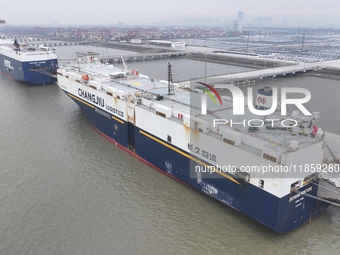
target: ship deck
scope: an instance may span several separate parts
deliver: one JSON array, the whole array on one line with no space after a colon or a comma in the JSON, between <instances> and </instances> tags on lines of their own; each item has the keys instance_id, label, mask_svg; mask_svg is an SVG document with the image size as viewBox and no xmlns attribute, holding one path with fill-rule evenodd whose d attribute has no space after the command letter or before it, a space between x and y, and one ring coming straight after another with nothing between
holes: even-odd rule
<instances>
[{"instance_id":1,"label":"ship deck","mask_svg":"<svg viewBox=\"0 0 340 255\"><path fill-rule=\"evenodd\" d=\"M50 56L53 52L54 55L50 58L57 58L56 54L55 56L55 51L54 49L50 49L46 47L43 48L45 49L41 49L38 47L32 47L27 44L28 45L20 45L20 55L25 56L37 56L46 55ZM0 40L0 51L6 52L11 54L15 54L18 52L14 51L13 41L4 40Z\"/></svg>"},{"instance_id":2,"label":"ship deck","mask_svg":"<svg viewBox=\"0 0 340 255\"><path fill-rule=\"evenodd\" d=\"M307 127L312 116L304 116L300 111L296 117L287 116L283 118L278 111L275 112L269 116L266 116L266 120L271 119L276 119L276 121L268 121L255 132L248 131L248 121L251 120L251 125L261 126L262 116L257 116L250 112L247 106L245 106L245 114L241 116L233 114L233 103L232 101L222 97L222 105L216 104L208 98L207 103L208 111L206 115L201 115L201 98L202 94L198 90L181 87L177 84L174 85L174 95L168 95L168 86L167 81L156 81L147 77L141 78L134 76L127 76L127 78L107 81L103 83L102 93L106 93L106 87L112 87L126 93L143 93L145 98L151 99L156 103L173 109L183 114L191 116L209 123L213 124L215 119L223 119L237 123L241 123L245 120L246 125L240 124L236 124L231 127L230 125L219 125L216 131L210 128L211 132L207 132L212 136L220 136L219 130L231 130L250 135L268 143L266 146L270 147L276 151L281 152L289 150L291 141L293 140L298 142L300 148L306 147L320 141L320 135L317 139L311 136L312 129ZM290 130L269 129L265 126L271 126L282 127L281 120L287 119L284 123L287 127L290 123L289 119L294 119L298 124ZM104 65L98 69L105 77L112 73L120 72L111 66L108 70ZM162 100L153 99L158 95L164 96ZM244 148L252 151L256 154L256 148ZM301 129L305 132L300 134ZM298 126L303 124L304 128Z\"/></svg>"}]
</instances>

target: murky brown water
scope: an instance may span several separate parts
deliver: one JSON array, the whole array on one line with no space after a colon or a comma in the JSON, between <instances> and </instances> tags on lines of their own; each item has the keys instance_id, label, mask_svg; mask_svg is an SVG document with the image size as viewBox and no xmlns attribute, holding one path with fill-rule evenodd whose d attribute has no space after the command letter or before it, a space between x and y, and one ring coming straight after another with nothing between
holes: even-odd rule
<instances>
[{"instance_id":1,"label":"murky brown water","mask_svg":"<svg viewBox=\"0 0 340 255\"><path fill-rule=\"evenodd\" d=\"M0 254L218 254L338 254L340 249L340 208L330 208L310 224L288 234L276 234L253 220L173 180L149 167L118 148L97 133L74 102L70 99L55 85L33 87L11 81L0 75L0 111ZM303 77L271 80L264 81L263 85L269 82L274 82L278 85L308 87L312 94L311 111L320 111L324 129L336 133L340 133L338 116L336 109L340 87L338 81L334 81ZM205 69L203 64L198 62L178 59L173 61L173 66L184 79L185 72L188 77ZM133 63L145 74L152 71L161 72L160 66L164 63L165 76L167 59L153 62ZM215 73L223 67L213 66Z\"/></svg>"}]
</instances>

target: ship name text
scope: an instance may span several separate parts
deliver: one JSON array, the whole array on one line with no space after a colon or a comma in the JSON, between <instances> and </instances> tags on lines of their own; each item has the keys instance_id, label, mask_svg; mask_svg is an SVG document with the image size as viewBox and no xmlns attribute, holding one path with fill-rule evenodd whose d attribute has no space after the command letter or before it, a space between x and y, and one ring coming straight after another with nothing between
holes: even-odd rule
<instances>
[{"instance_id":1,"label":"ship name text","mask_svg":"<svg viewBox=\"0 0 340 255\"><path fill-rule=\"evenodd\" d=\"M105 107L104 106L104 99L91 93L90 93L79 88L78 91L78 95L83 98L99 106Z\"/></svg>"},{"instance_id":2,"label":"ship name text","mask_svg":"<svg viewBox=\"0 0 340 255\"><path fill-rule=\"evenodd\" d=\"M80 88L78 88L78 95L83 98L92 103L104 108L105 106L105 109L115 115L123 118L124 116L124 112L117 109L107 104L105 104L104 99L91 93L84 90Z\"/></svg>"},{"instance_id":3,"label":"ship name text","mask_svg":"<svg viewBox=\"0 0 340 255\"><path fill-rule=\"evenodd\" d=\"M11 62L8 60L4 59L4 65L8 68L14 70L14 67L11 66Z\"/></svg>"},{"instance_id":4,"label":"ship name text","mask_svg":"<svg viewBox=\"0 0 340 255\"><path fill-rule=\"evenodd\" d=\"M111 106L106 104L105 107L107 110L114 114L119 116L123 118L124 117L124 113L121 111Z\"/></svg>"},{"instance_id":5,"label":"ship name text","mask_svg":"<svg viewBox=\"0 0 340 255\"><path fill-rule=\"evenodd\" d=\"M291 197L290 196L289 202L290 202L298 198L308 192L312 190L312 186L306 189Z\"/></svg>"},{"instance_id":6,"label":"ship name text","mask_svg":"<svg viewBox=\"0 0 340 255\"><path fill-rule=\"evenodd\" d=\"M188 151L189 149L190 153L194 153L198 155L202 156L207 159L214 162L217 162L217 159L215 154L212 154L212 153L200 148L196 146L196 147L192 144L188 143Z\"/></svg>"}]
</instances>

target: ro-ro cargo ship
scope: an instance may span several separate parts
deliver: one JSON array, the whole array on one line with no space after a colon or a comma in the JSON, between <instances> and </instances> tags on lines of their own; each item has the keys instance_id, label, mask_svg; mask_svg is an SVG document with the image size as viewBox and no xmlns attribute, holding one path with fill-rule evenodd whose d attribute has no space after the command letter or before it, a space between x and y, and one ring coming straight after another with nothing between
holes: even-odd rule
<instances>
[{"instance_id":1,"label":"ro-ro cargo ship","mask_svg":"<svg viewBox=\"0 0 340 255\"><path fill-rule=\"evenodd\" d=\"M323 165L324 147L324 134L318 132L317 121L320 114L314 113L312 117L302 115L296 111L285 119L285 127L279 124L284 120L277 118L273 121L257 120L266 124L254 128L250 127L223 125L214 125L214 120L228 119L233 118L233 102L228 97L221 97L221 104L213 104L208 100L208 114L201 115L201 106L202 88L193 86L182 86L171 83L171 72L168 81L159 81L140 74L136 70L120 69L111 65L99 63L95 53L78 53L78 63L62 69L58 69L58 85L69 97L75 101L97 130L109 140L132 155L170 177L211 197L245 214L271 229L281 233L293 230L312 220L330 205L326 200L318 199L320 173L300 170L304 164ZM258 91L257 97L262 97L258 102L264 104L270 102L273 90L266 88ZM249 171L252 166L272 168L282 170L263 172ZM245 118L249 119L253 117L245 108ZM237 118L234 122L243 122Z\"/></svg>"},{"instance_id":2,"label":"ro-ro cargo ship","mask_svg":"<svg viewBox=\"0 0 340 255\"><path fill-rule=\"evenodd\" d=\"M29 46L28 44L21 45L14 39L14 43L6 39L1 41L0 42L0 72L9 78L16 81L39 85L43 85L52 83L56 81L56 73L58 66L58 59L55 50L41 45L38 47Z\"/></svg>"}]
</instances>

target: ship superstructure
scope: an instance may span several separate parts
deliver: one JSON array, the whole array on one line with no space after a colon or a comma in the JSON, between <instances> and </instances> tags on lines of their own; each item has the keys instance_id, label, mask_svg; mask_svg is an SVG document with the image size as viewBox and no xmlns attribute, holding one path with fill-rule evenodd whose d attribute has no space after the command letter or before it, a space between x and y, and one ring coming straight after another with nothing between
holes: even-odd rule
<instances>
[{"instance_id":1,"label":"ship superstructure","mask_svg":"<svg viewBox=\"0 0 340 255\"><path fill-rule=\"evenodd\" d=\"M58 84L63 91L76 102L97 130L108 139L134 156L165 174L216 199L229 206L251 217L266 226L277 232L285 232L290 231L310 221L328 207L328 203L317 200L319 173L304 170L307 166L323 164L324 146L324 134L316 124L321 114L315 113L311 116L304 116L300 111L293 111L291 116L283 117L277 111L272 115L261 118L254 115L245 105L244 116L234 116L233 111L233 100L226 96L221 98L221 105L208 101L208 111L206 115L201 114L201 99L204 91L196 84L192 86L173 84L168 81L157 81L139 73L135 70L120 69L113 66L100 63L94 53L78 53L78 63L66 68L58 70ZM258 110L266 106L272 95L270 87L258 91L256 98L262 98L256 103Z\"/></svg>"}]
</instances>

